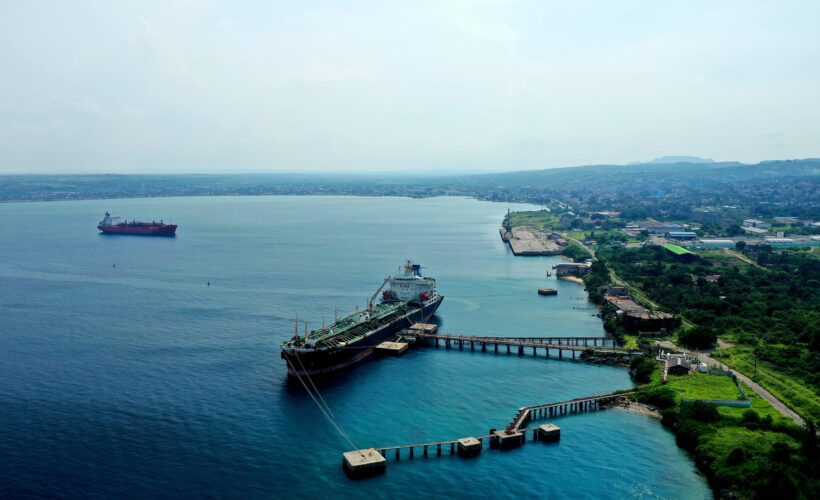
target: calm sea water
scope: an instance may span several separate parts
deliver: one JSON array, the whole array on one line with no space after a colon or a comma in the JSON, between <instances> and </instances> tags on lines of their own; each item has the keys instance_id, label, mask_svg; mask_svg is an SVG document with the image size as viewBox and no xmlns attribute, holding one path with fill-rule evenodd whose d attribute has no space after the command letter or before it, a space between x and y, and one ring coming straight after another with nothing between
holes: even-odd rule
<instances>
[{"instance_id":1,"label":"calm sea water","mask_svg":"<svg viewBox=\"0 0 820 500\"><path fill-rule=\"evenodd\" d=\"M0 496L92 497L391 498L488 496L492 497L709 498L710 492L694 466L656 419L615 410L553 419L563 430L560 444L531 444L508 452L490 451L471 459L451 457L390 461L386 475L362 481L349 480L341 471L341 453L351 448L332 428L302 388L286 383L286 370L277 346L292 334L295 316L316 328L335 313L363 307L373 290L408 257L418 260L447 297L436 315L443 331L465 334L603 336L602 328L580 285L544 277L557 258L514 258L496 232L508 205L453 198L424 199L333 197L213 197L0 204ZM625 369L570 361L423 347L398 358L371 360L318 385L325 399L358 447L418 443L477 435L506 424L520 406L606 392L633 385ZM181 226L175 239L99 235L94 226L106 210L136 219L172 219ZM535 292L540 285L558 288L558 297L540 297Z\"/></svg>"}]
</instances>

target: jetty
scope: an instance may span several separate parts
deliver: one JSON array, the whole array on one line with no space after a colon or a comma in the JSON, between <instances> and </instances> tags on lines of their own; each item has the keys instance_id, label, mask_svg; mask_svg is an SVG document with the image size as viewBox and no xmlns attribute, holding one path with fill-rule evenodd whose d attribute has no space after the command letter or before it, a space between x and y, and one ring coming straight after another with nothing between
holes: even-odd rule
<instances>
[{"instance_id":1,"label":"jetty","mask_svg":"<svg viewBox=\"0 0 820 500\"><path fill-rule=\"evenodd\" d=\"M353 450L343 454L343 468L348 475L356 477L383 473L386 469L388 456L400 461L403 455L411 460L419 453L425 458L434 452L436 456L457 454L466 457L478 455L486 448L508 449L518 447L527 442L527 435L531 432L533 441L553 442L560 439L561 431L559 427L551 423L530 427L524 427L534 420L604 409L634 392L625 392L584 397L563 401L521 407L504 429L490 429L486 435L464 437L452 440ZM558 357L562 359L564 351L569 351L575 360L576 352L595 351L631 356L640 352L620 348L613 337L502 337L457 335L437 332L437 325L418 323L401 332L401 337L412 337L432 342L437 348L443 345L448 348L457 346L462 351L467 344L472 351L479 347L485 352L490 345L497 354L500 346L505 346L508 355L514 346L522 356L527 348L531 348L534 357L541 348L549 358L551 350L558 352ZM387 354L399 354L408 348L406 343L384 342L377 347L378 351Z\"/></svg>"},{"instance_id":2,"label":"jetty","mask_svg":"<svg viewBox=\"0 0 820 500\"><path fill-rule=\"evenodd\" d=\"M543 349L546 357L550 357L550 350L558 352L558 357L563 358L563 351L570 351L574 360L577 352L582 352L590 350L628 355L640 354L640 351L635 351L619 348L614 338L608 337L498 337L455 335L443 333L417 333L415 337L432 341L435 347L441 347L442 341L446 349L456 345L461 350L468 344L471 350L475 350L478 345L482 351L486 351L488 346L492 347L495 353L499 353L499 346L506 346L506 353L511 353L512 347L517 347L519 355L525 355L525 349L532 349L533 356L537 355L538 349Z\"/></svg>"},{"instance_id":3,"label":"jetty","mask_svg":"<svg viewBox=\"0 0 820 500\"><path fill-rule=\"evenodd\" d=\"M565 401L548 403L519 408L512 420L505 428L500 430L492 429L485 435L462 438L453 440L394 446L377 447L343 453L344 470L351 475L368 475L380 473L386 470L387 459L391 456L397 461L403 458L414 459L419 451L422 457L427 457L435 451L435 456L450 455L473 456L481 453L487 443L486 448L507 449L518 447L526 443L528 433L532 434L532 441L553 442L559 440L561 431L560 427L550 423L527 428L521 428L527 423L540 418L547 418L605 409L626 398L636 391L616 393L577 398Z\"/></svg>"},{"instance_id":4,"label":"jetty","mask_svg":"<svg viewBox=\"0 0 820 500\"><path fill-rule=\"evenodd\" d=\"M502 227L500 233L502 240L508 243L514 255L557 255L561 253L562 249L556 240L552 239L541 230L533 226L512 227L509 231Z\"/></svg>"}]
</instances>

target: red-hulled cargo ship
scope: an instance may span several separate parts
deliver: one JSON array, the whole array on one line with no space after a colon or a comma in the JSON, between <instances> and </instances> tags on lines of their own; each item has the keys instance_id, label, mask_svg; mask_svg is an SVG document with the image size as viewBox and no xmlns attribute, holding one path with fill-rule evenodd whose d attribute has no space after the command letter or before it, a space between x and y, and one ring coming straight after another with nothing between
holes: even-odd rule
<instances>
[{"instance_id":1,"label":"red-hulled cargo ship","mask_svg":"<svg viewBox=\"0 0 820 500\"><path fill-rule=\"evenodd\" d=\"M164 224L161 220L159 223L153 222L128 221L119 216L113 216L106 211L104 219L97 226L100 231L106 234L119 234L142 235L165 236L174 236L178 225L170 224Z\"/></svg>"}]
</instances>

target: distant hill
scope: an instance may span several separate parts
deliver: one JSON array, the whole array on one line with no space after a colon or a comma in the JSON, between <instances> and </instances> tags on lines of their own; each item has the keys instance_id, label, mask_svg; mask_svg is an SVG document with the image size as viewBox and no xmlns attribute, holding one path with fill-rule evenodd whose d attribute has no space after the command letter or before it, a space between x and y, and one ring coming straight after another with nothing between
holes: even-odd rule
<instances>
[{"instance_id":1,"label":"distant hill","mask_svg":"<svg viewBox=\"0 0 820 500\"><path fill-rule=\"evenodd\" d=\"M652 186L657 188L706 183L723 185L760 179L804 177L816 180L820 174L820 159L805 159L764 162L748 165L732 162L701 161L694 163L683 162L673 163L665 162L622 165L594 165L492 174L470 175L436 179L433 184L445 183L454 186L541 186L558 192L582 189L598 189L609 191L624 185L635 187Z\"/></svg>"},{"instance_id":2,"label":"distant hill","mask_svg":"<svg viewBox=\"0 0 820 500\"><path fill-rule=\"evenodd\" d=\"M653 164L685 163L689 164L710 163L715 163L713 159L709 159L692 156L664 156L645 162L640 162L638 161L629 163L628 165Z\"/></svg>"},{"instance_id":3,"label":"distant hill","mask_svg":"<svg viewBox=\"0 0 820 500\"><path fill-rule=\"evenodd\" d=\"M673 162L683 157L666 157L650 162L625 165L594 165L529 171L434 177L375 175L270 174L240 175L18 175L0 176L0 201L31 201L172 196L341 194L347 195L424 197L449 195L470 196L489 200L546 203L553 199L569 200L576 204L603 207L629 203L648 203L652 198L687 197L696 205L749 203L753 198L761 203L780 204L785 207L799 203L813 208L819 204L820 159L768 161L752 165L696 158L694 162Z\"/></svg>"}]
</instances>

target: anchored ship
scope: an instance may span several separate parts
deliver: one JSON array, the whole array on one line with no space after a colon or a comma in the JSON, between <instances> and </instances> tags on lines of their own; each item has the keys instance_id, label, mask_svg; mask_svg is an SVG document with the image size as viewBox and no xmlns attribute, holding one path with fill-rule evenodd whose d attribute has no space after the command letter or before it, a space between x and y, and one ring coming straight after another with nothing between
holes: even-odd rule
<instances>
[{"instance_id":1,"label":"anchored ship","mask_svg":"<svg viewBox=\"0 0 820 500\"><path fill-rule=\"evenodd\" d=\"M169 236L174 236L178 225L168 224L161 222L142 222L134 220L130 222L119 216L112 215L107 211L104 218L97 227L105 234L121 234L144 235Z\"/></svg>"},{"instance_id":2,"label":"anchored ship","mask_svg":"<svg viewBox=\"0 0 820 500\"><path fill-rule=\"evenodd\" d=\"M281 344L281 357L287 361L289 376L315 375L329 373L351 365L369 356L380 342L394 338L397 333L416 323L427 321L440 305L444 297L438 294L436 279L422 276L421 266L409 260L397 275L388 276L370 299L366 310L354 312L335 321L332 325L308 332L306 324L304 335L299 336L297 323L294 337ZM373 305L380 292L382 292L380 303Z\"/></svg>"}]
</instances>

